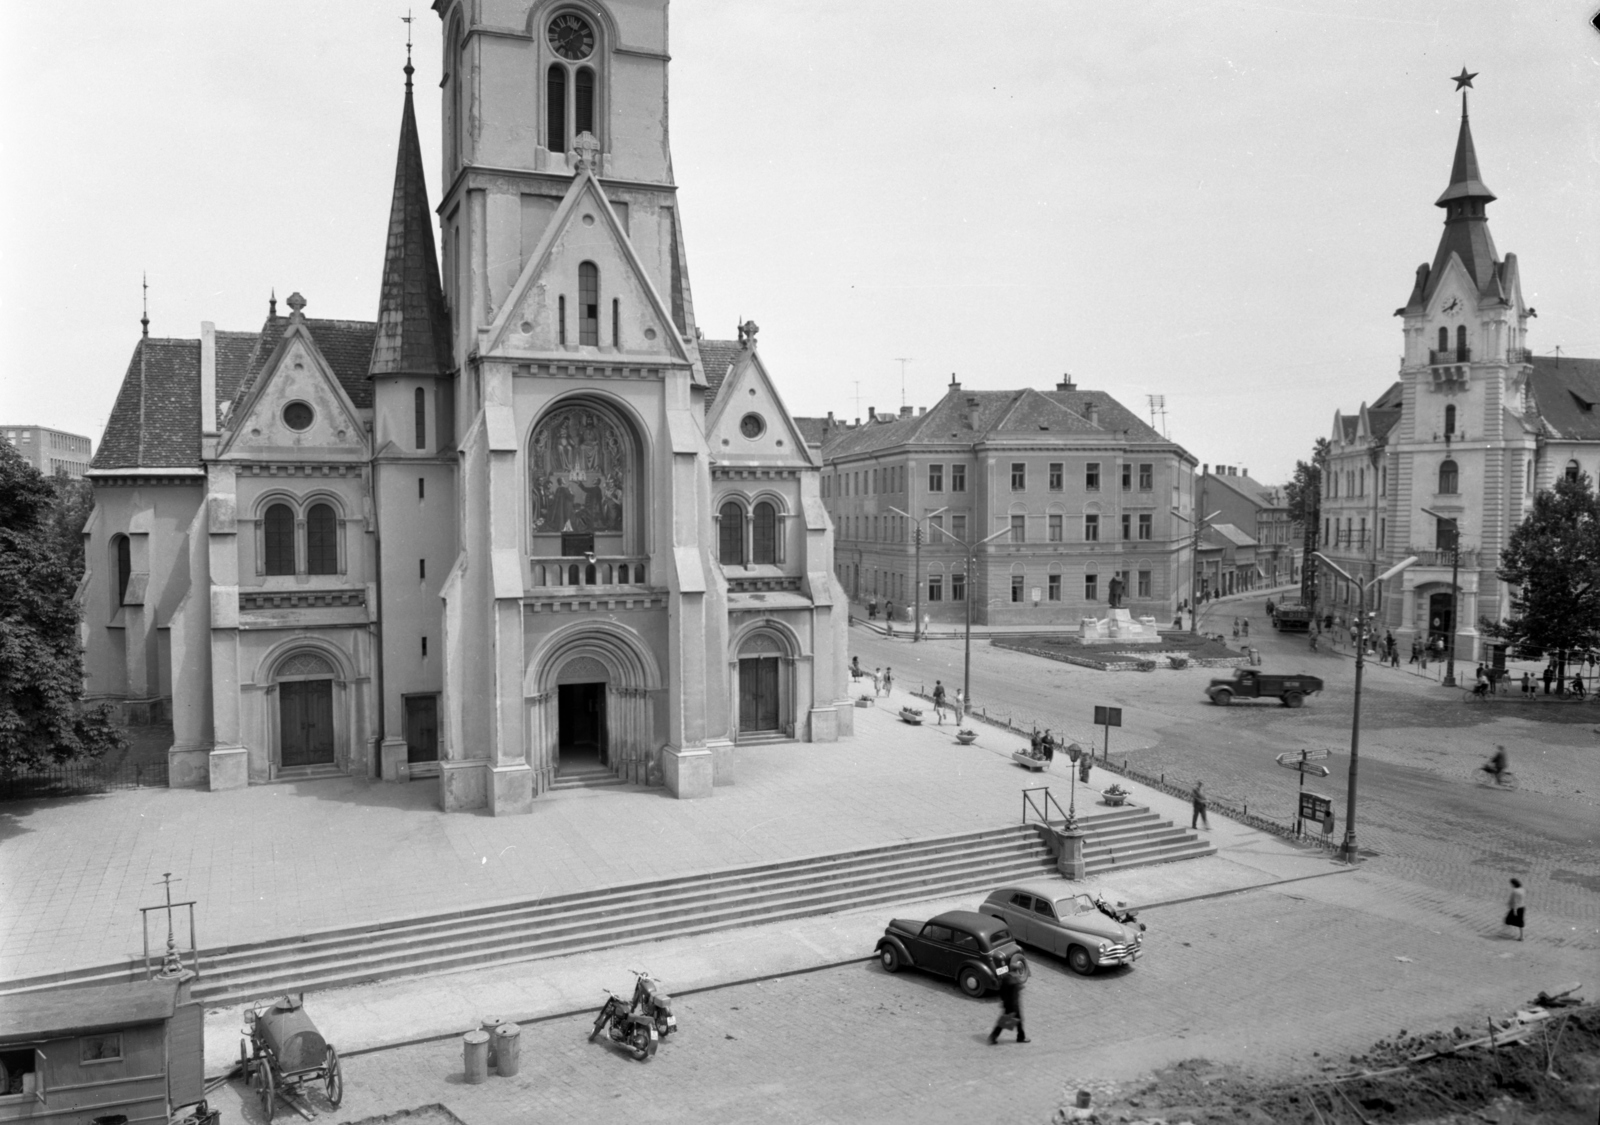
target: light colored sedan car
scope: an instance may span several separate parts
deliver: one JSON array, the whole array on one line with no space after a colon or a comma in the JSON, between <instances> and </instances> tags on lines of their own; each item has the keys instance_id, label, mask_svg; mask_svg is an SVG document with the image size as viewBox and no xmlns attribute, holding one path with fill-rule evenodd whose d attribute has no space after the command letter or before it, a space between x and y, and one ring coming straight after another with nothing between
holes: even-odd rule
<instances>
[{"instance_id":1,"label":"light colored sedan car","mask_svg":"<svg viewBox=\"0 0 1600 1125\"><path fill-rule=\"evenodd\" d=\"M1074 972L1087 975L1104 966L1130 965L1142 955L1142 934L1138 926L1119 923L1096 907L1092 896L1065 887L1042 885L1021 885L1002 888L992 892L979 908L979 912L1006 922L1017 942L1063 957Z\"/></svg>"}]
</instances>

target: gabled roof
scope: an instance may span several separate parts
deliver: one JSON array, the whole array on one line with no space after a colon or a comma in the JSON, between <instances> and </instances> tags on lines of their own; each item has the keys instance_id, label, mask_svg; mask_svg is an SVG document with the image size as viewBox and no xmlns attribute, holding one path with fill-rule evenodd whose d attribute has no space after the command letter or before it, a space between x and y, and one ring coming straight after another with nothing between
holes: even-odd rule
<instances>
[{"instance_id":1,"label":"gabled roof","mask_svg":"<svg viewBox=\"0 0 1600 1125\"><path fill-rule=\"evenodd\" d=\"M304 323L354 406L360 409L371 408L373 401L372 385L369 378L376 326L375 322L305 318ZM250 360L248 372L240 382L234 395L235 406L247 396L259 374L276 349L290 318L277 315L275 310L270 312L257 338Z\"/></svg>"},{"instance_id":2,"label":"gabled roof","mask_svg":"<svg viewBox=\"0 0 1600 1125\"><path fill-rule=\"evenodd\" d=\"M1537 413L1548 436L1574 440L1600 440L1600 359L1544 356L1534 356L1529 381Z\"/></svg>"},{"instance_id":3,"label":"gabled roof","mask_svg":"<svg viewBox=\"0 0 1600 1125\"><path fill-rule=\"evenodd\" d=\"M1256 539L1231 523L1217 523L1208 526L1204 532L1204 537L1216 542L1226 543L1236 547L1248 547L1257 545Z\"/></svg>"},{"instance_id":4,"label":"gabled roof","mask_svg":"<svg viewBox=\"0 0 1600 1125\"><path fill-rule=\"evenodd\" d=\"M377 327L370 358L370 375L447 375L452 365L449 319L441 287L433 234L433 214L429 207L412 97L412 66L408 58L405 68L406 82L392 204L380 293Z\"/></svg>"},{"instance_id":5,"label":"gabled roof","mask_svg":"<svg viewBox=\"0 0 1600 1125\"><path fill-rule=\"evenodd\" d=\"M1281 490L1264 484L1247 475L1231 473L1227 474L1217 473L1206 476L1207 488L1213 483L1224 485L1253 504L1263 507L1283 506Z\"/></svg>"},{"instance_id":6,"label":"gabled roof","mask_svg":"<svg viewBox=\"0 0 1600 1125\"><path fill-rule=\"evenodd\" d=\"M1077 390L1067 391L1056 390L1043 392L1048 397L1087 417L1088 404L1093 403L1098 409L1100 429L1120 433L1125 432L1129 440L1140 442L1164 442L1168 440L1107 392L1092 390Z\"/></svg>"},{"instance_id":7,"label":"gabled roof","mask_svg":"<svg viewBox=\"0 0 1600 1125\"><path fill-rule=\"evenodd\" d=\"M808 446L819 446L823 444L829 429L829 420L824 417L794 417L793 421L796 427L803 436Z\"/></svg>"},{"instance_id":8,"label":"gabled roof","mask_svg":"<svg viewBox=\"0 0 1600 1125\"><path fill-rule=\"evenodd\" d=\"M200 460L200 340L143 337L137 344L90 467L95 469L195 467Z\"/></svg>"},{"instance_id":9,"label":"gabled roof","mask_svg":"<svg viewBox=\"0 0 1600 1125\"><path fill-rule=\"evenodd\" d=\"M738 341L701 339L698 346L707 386L704 402L705 409L708 415L725 378L739 354L741 347Z\"/></svg>"}]
</instances>

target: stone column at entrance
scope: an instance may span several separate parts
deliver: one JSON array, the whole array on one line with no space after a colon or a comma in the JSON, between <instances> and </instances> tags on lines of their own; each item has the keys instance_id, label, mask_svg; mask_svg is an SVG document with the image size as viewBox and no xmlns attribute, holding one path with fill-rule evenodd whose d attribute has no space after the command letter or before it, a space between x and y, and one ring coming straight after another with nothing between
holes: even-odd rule
<instances>
[{"instance_id":1,"label":"stone column at entrance","mask_svg":"<svg viewBox=\"0 0 1600 1125\"><path fill-rule=\"evenodd\" d=\"M529 748L527 760L533 774L533 792L536 796L549 790L554 781L558 751L558 721L556 711L556 692L548 691L527 698Z\"/></svg>"}]
</instances>

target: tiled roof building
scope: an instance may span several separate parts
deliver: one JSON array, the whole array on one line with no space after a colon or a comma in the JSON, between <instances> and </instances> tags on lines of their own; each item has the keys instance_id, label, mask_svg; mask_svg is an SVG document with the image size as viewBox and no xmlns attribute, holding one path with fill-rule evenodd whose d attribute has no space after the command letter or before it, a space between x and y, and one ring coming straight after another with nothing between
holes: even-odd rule
<instances>
[{"instance_id":1,"label":"tiled roof building","mask_svg":"<svg viewBox=\"0 0 1600 1125\"><path fill-rule=\"evenodd\" d=\"M856 603L892 606L903 625L918 608L932 623L963 621L969 607L978 624L1051 624L1075 629L1084 617L1105 617L1113 577L1124 592L1121 604L1134 614L1169 623L1179 602L1191 597L1193 497L1194 459L1104 392L1080 389L1067 378L1050 390L967 391L955 379L935 406L842 426L830 418L803 420L823 432L824 497L837 534L836 562L839 578ZM964 547L984 540L969 574Z\"/></svg>"}]
</instances>

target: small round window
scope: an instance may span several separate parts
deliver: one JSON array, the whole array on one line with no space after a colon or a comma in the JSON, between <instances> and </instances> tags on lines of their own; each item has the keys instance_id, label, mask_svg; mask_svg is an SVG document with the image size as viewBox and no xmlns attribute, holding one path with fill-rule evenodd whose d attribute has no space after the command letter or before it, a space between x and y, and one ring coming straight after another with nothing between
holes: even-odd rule
<instances>
[{"instance_id":1,"label":"small round window","mask_svg":"<svg viewBox=\"0 0 1600 1125\"><path fill-rule=\"evenodd\" d=\"M748 439L754 439L760 437L765 431L765 422L761 416L753 412L744 416L740 424L741 434Z\"/></svg>"},{"instance_id":2,"label":"small round window","mask_svg":"<svg viewBox=\"0 0 1600 1125\"><path fill-rule=\"evenodd\" d=\"M314 415L311 407L307 403L297 401L289 404L283 409L283 420L288 427L295 431L303 431L311 425Z\"/></svg>"}]
</instances>

